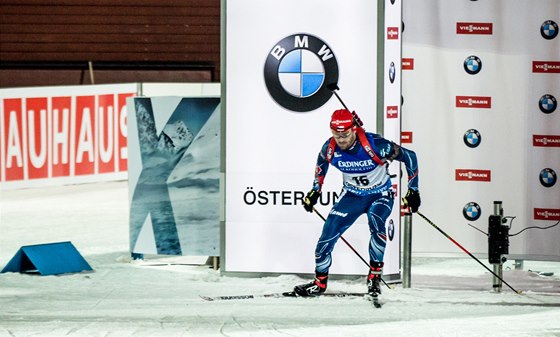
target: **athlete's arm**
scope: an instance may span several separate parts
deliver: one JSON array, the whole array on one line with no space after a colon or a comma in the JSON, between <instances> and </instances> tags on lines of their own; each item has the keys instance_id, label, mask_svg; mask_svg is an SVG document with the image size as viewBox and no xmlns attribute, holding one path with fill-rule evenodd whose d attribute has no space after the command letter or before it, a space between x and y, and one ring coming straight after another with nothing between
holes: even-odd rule
<instances>
[{"instance_id":1,"label":"athlete's arm","mask_svg":"<svg viewBox=\"0 0 560 337\"><path fill-rule=\"evenodd\" d=\"M330 142L330 138L322 147L322 148L318 155L315 170L315 174L313 184L313 190L314 190L320 193L322 188L323 182L326 175L329 167L329 163L327 159L327 152L328 146Z\"/></svg>"},{"instance_id":2,"label":"athlete's arm","mask_svg":"<svg viewBox=\"0 0 560 337\"><path fill-rule=\"evenodd\" d=\"M408 189L418 191L418 165L416 153L413 151L405 148L389 140L380 137L375 139L376 148L378 148L380 157L389 161L396 160L401 162L405 165L408 177Z\"/></svg>"}]
</instances>

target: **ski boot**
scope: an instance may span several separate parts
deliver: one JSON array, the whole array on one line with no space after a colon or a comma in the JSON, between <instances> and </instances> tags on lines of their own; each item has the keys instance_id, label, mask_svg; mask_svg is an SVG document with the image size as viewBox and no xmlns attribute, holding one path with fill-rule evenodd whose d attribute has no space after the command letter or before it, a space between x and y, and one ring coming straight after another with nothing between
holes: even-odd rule
<instances>
[{"instance_id":1,"label":"ski boot","mask_svg":"<svg viewBox=\"0 0 560 337\"><path fill-rule=\"evenodd\" d=\"M313 297L322 295L325 291L327 286L328 275L321 275L317 272L316 278L312 281L306 284L298 285L294 287L294 292L297 296L306 297Z\"/></svg>"},{"instance_id":2,"label":"ski boot","mask_svg":"<svg viewBox=\"0 0 560 337\"><path fill-rule=\"evenodd\" d=\"M367 279L368 294L372 296L376 297L381 294L381 289L380 284L383 266L383 262L370 262L370 270Z\"/></svg>"}]
</instances>

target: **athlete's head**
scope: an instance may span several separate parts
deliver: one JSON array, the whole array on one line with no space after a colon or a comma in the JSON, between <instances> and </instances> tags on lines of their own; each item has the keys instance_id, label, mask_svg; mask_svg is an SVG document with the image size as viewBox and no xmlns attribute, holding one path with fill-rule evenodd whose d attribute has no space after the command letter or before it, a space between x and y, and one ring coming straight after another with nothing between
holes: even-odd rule
<instances>
[{"instance_id":1,"label":"athlete's head","mask_svg":"<svg viewBox=\"0 0 560 337\"><path fill-rule=\"evenodd\" d=\"M334 111L331 118L330 125L331 131L336 142L339 147L343 150L347 149L354 144L356 137L356 127L352 113L348 110L344 109Z\"/></svg>"}]
</instances>

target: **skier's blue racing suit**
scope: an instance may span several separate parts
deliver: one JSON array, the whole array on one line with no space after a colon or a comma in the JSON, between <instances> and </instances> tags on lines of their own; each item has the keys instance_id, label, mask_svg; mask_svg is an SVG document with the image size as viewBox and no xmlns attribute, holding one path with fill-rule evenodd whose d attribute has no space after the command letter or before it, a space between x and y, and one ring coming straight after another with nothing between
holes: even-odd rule
<instances>
[{"instance_id":1,"label":"skier's blue racing suit","mask_svg":"<svg viewBox=\"0 0 560 337\"><path fill-rule=\"evenodd\" d=\"M371 262L382 262L386 245L386 220L390 214L394 203L394 194L388 171L389 161L396 160L404 163L408 176L408 189L418 191L418 166L415 152L406 149L376 134L365 132L366 136L374 152L385 164L375 161L363 148L358 137L353 145L348 150L342 150L336 145L329 164L327 154L332 139L327 140L320 151L317 161L313 190L321 192L322 185L330 163L343 173L343 186L341 196L330 211L315 249L316 272L327 274L332 263L331 253L338 239L356 220L362 214L366 212L371 235L369 245L369 257Z\"/></svg>"}]
</instances>

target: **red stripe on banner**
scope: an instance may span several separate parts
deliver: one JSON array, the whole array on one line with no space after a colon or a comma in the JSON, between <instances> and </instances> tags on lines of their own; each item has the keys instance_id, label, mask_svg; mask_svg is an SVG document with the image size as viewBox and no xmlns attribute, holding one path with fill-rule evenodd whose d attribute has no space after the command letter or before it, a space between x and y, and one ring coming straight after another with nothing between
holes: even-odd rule
<instances>
[{"instance_id":1,"label":"red stripe on banner","mask_svg":"<svg viewBox=\"0 0 560 337\"><path fill-rule=\"evenodd\" d=\"M48 178L48 173L49 162L48 153L48 115L48 104L47 97L26 98L26 113L27 129L27 145L28 175L29 179Z\"/></svg>"},{"instance_id":2,"label":"red stripe on banner","mask_svg":"<svg viewBox=\"0 0 560 337\"><path fill-rule=\"evenodd\" d=\"M391 119L398 118L398 106L387 106L386 109L386 117L387 119Z\"/></svg>"},{"instance_id":3,"label":"red stripe on banner","mask_svg":"<svg viewBox=\"0 0 560 337\"><path fill-rule=\"evenodd\" d=\"M24 178L24 154L23 123L22 100L21 98L15 98L13 99L5 99L3 103L4 113L2 122L4 126L4 139L1 139L1 146L3 146L3 153L4 155L2 165L5 169L5 181L20 180Z\"/></svg>"},{"instance_id":4,"label":"red stripe on banner","mask_svg":"<svg viewBox=\"0 0 560 337\"><path fill-rule=\"evenodd\" d=\"M548 220L555 221L560 220L560 209L540 208L534 208L534 219L537 220Z\"/></svg>"},{"instance_id":5,"label":"red stripe on banner","mask_svg":"<svg viewBox=\"0 0 560 337\"><path fill-rule=\"evenodd\" d=\"M538 147L560 147L560 136L558 135L533 135L533 146Z\"/></svg>"},{"instance_id":6,"label":"red stripe on banner","mask_svg":"<svg viewBox=\"0 0 560 337\"><path fill-rule=\"evenodd\" d=\"M455 174L455 181L474 181L491 182L491 170L463 169L456 169Z\"/></svg>"},{"instance_id":7,"label":"red stripe on banner","mask_svg":"<svg viewBox=\"0 0 560 337\"><path fill-rule=\"evenodd\" d=\"M399 31L398 27L387 27L387 39L390 40L398 40L399 36Z\"/></svg>"},{"instance_id":8,"label":"red stripe on banner","mask_svg":"<svg viewBox=\"0 0 560 337\"><path fill-rule=\"evenodd\" d=\"M124 93L118 95L117 108L117 133L116 142L117 152L118 168L118 172L126 172L128 169L128 158L127 135L127 112L126 99L133 96L133 93Z\"/></svg>"},{"instance_id":9,"label":"red stripe on banner","mask_svg":"<svg viewBox=\"0 0 560 337\"><path fill-rule=\"evenodd\" d=\"M532 72L535 73L560 73L560 61L533 61L532 66Z\"/></svg>"},{"instance_id":10,"label":"red stripe on banner","mask_svg":"<svg viewBox=\"0 0 560 337\"><path fill-rule=\"evenodd\" d=\"M402 70L414 70L414 58L402 58Z\"/></svg>"},{"instance_id":11,"label":"red stripe on banner","mask_svg":"<svg viewBox=\"0 0 560 337\"><path fill-rule=\"evenodd\" d=\"M412 143L413 141L413 132L411 131L402 131L401 134L401 143Z\"/></svg>"},{"instance_id":12,"label":"red stripe on banner","mask_svg":"<svg viewBox=\"0 0 560 337\"><path fill-rule=\"evenodd\" d=\"M75 136L74 141L76 147L74 151L75 165L75 174L78 175L95 174L95 138L96 134L95 121L95 114L96 108L94 95L87 95L85 96L76 96L76 118L72 126L75 131Z\"/></svg>"},{"instance_id":13,"label":"red stripe on banner","mask_svg":"<svg viewBox=\"0 0 560 337\"><path fill-rule=\"evenodd\" d=\"M70 96L64 97L52 97L52 129L51 133L52 143L52 153L51 157L52 173L52 177L62 177L70 175L71 160L71 145L72 141L71 136L71 113L72 105Z\"/></svg>"}]
</instances>

